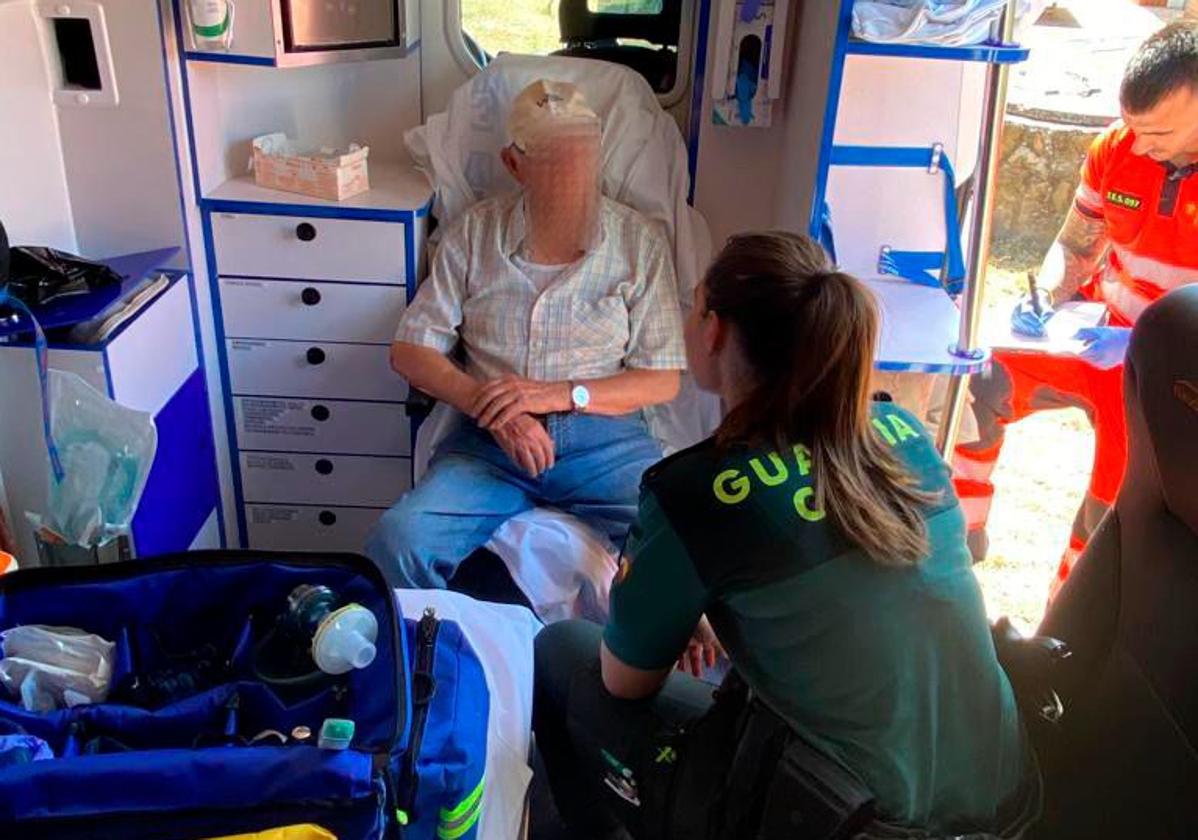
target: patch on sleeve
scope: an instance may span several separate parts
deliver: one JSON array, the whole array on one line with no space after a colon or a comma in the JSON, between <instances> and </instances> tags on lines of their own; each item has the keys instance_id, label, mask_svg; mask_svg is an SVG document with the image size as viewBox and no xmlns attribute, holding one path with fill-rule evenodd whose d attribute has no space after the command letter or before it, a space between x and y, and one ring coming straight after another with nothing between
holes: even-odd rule
<instances>
[{"instance_id":1,"label":"patch on sleeve","mask_svg":"<svg viewBox=\"0 0 1198 840\"><path fill-rule=\"evenodd\" d=\"M1176 380L1173 384L1173 393L1175 397L1193 411L1198 413L1198 383L1187 380Z\"/></svg>"},{"instance_id":2,"label":"patch on sleeve","mask_svg":"<svg viewBox=\"0 0 1198 840\"><path fill-rule=\"evenodd\" d=\"M631 569L632 561L628 554L621 555L621 557L616 575L614 579L614 584L618 585L626 579Z\"/></svg>"},{"instance_id":3,"label":"patch on sleeve","mask_svg":"<svg viewBox=\"0 0 1198 840\"><path fill-rule=\"evenodd\" d=\"M1143 204L1142 199L1129 193L1122 192L1117 190L1109 189L1105 195L1106 201L1112 204L1132 210L1139 210Z\"/></svg>"}]
</instances>

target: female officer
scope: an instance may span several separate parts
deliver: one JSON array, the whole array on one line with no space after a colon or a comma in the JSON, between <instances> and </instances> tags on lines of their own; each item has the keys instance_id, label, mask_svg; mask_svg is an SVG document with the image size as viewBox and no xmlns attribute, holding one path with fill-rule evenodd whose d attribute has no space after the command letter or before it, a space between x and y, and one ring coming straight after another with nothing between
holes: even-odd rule
<instances>
[{"instance_id":1,"label":"female officer","mask_svg":"<svg viewBox=\"0 0 1198 840\"><path fill-rule=\"evenodd\" d=\"M735 236L718 256L698 289L685 331L689 367L699 385L722 396L727 413L714 437L656 464L644 477L638 514L611 595L607 628L577 621L551 625L537 637L534 726L556 803L573 836L694 836L662 822L662 808L679 808L695 779L732 767L735 738L724 748L700 718L711 705L711 686L670 668L712 662L720 643L755 697L835 771L845 771L876 800L872 836L912 836L907 831L1005 833L1038 796L1011 687L998 663L966 544L963 517L945 465L915 417L889 402L870 402L870 377L880 322L870 293L856 280L832 267L820 246L807 237L782 232ZM666 797L660 790L690 759L710 766L689 768Z\"/></svg>"}]
</instances>

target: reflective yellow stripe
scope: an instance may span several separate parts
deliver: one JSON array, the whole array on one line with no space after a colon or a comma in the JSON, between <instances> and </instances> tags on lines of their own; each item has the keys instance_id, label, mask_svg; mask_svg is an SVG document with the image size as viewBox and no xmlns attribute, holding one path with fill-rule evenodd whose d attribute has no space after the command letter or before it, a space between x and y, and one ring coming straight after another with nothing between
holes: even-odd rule
<instances>
[{"instance_id":1,"label":"reflective yellow stripe","mask_svg":"<svg viewBox=\"0 0 1198 840\"><path fill-rule=\"evenodd\" d=\"M483 791L485 779L480 779L475 789L457 806L453 810L440 809L439 818L442 823L456 823L469 811L475 807L481 798Z\"/></svg>"}]
</instances>

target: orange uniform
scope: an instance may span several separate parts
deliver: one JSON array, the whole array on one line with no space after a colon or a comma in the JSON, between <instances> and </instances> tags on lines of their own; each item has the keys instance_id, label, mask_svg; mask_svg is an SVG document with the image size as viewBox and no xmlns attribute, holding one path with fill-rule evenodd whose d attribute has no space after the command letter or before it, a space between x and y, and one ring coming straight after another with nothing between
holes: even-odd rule
<instances>
[{"instance_id":1,"label":"orange uniform","mask_svg":"<svg viewBox=\"0 0 1198 840\"><path fill-rule=\"evenodd\" d=\"M1109 325L1131 327L1149 304L1177 286L1198 282L1198 163L1181 168L1132 153L1135 135L1118 122L1093 140L1083 166L1074 206L1085 217L1103 220L1109 249L1103 263L1082 289L1083 295L1107 304ZM1037 410L1076 406L1086 411L1096 431L1095 457L1088 491L1074 523L1070 541L1051 589L1054 595L1118 491L1126 464L1126 437L1122 393L1122 366L1103 371L1080 358L1026 353L995 352L991 373L972 379L973 406L981 439L958 447L954 458L955 484L965 511L976 559L985 554L985 526L995 489L990 481L1008 426Z\"/></svg>"}]
</instances>

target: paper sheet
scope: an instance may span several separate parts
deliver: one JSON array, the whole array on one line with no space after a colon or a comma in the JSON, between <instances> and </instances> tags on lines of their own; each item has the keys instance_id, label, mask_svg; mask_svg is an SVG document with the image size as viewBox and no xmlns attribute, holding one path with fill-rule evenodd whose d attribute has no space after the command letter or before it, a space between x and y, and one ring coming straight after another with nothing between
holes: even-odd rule
<instances>
[{"instance_id":1,"label":"paper sheet","mask_svg":"<svg viewBox=\"0 0 1198 840\"><path fill-rule=\"evenodd\" d=\"M1084 349L1085 343L1074 338L1078 330L1101 325L1106 312L1106 306L1100 302L1076 302L1070 301L1056 308L1055 312L1045 325L1047 335L1043 337L1029 337L1014 334L1005 323L1003 329L988 337L988 342L992 349L1013 352L1036 352L1057 355L1078 355Z\"/></svg>"}]
</instances>

